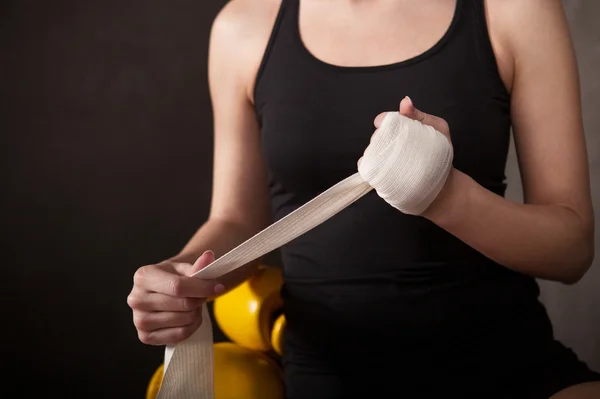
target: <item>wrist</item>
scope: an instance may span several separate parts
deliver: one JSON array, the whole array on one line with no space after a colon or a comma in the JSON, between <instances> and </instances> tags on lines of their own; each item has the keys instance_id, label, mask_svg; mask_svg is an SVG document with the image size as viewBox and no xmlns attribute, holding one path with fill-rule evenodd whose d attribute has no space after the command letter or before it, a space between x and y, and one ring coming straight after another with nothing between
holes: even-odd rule
<instances>
[{"instance_id":1,"label":"wrist","mask_svg":"<svg viewBox=\"0 0 600 399\"><path fill-rule=\"evenodd\" d=\"M452 168L442 189L436 198L423 214L421 215L439 226L444 227L450 225L461 218L460 213L466 208L467 196L467 176L463 173L454 168Z\"/></svg>"}]
</instances>

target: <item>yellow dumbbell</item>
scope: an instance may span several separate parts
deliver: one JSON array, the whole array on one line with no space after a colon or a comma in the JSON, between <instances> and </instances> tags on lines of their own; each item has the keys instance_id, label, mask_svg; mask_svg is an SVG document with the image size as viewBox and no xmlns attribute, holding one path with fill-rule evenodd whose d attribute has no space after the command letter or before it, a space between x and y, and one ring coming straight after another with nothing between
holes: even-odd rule
<instances>
[{"instance_id":1,"label":"yellow dumbbell","mask_svg":"<svg viewBox=\"0 0 600 399\"><path fill-rule=\"evenodd\" d=\"M282 371L273 359L261 352L251 350L229 342L214 343L214 389L215 399L284 399L284 387ZM163 376L163 364L154 373L147 388L146 399L155 399L158 393Z\"/></svg>"},{"instance_id":2,"label":"yellow dumbbell","mask_svg":"<svg viewBox=\"0 0 600 399\"><path fill-rule=\"evenodd\" d=\"M161 364L153 374L147 387L146 394L146 399L155 399L157 396L162 382L164 371L164 364Z\"/></svg>"},{"instance_id":3,"label":"yellow dumbbell","mask_svg":"<svg viewBox=\"0 0 600 399\"><path fill-rule=\"evenodd\" d=\"M275 321L272 328L271 337L271 345L273 349L278 355L283 356L283 336L285 328L286 322L285 316L282 313Z\"/></svg>"},{"instance_id":4,"label":"yellow dumbbell","mask_svg":"<svg viewBox=\"0 0 600 399\"><path fill-rule=\"evenodd\" d=\"M225 294L214 299L214 317L221 331L233 342L243 347L259 351L268 351L272 349L272 332L274 319L283 306L280 291L283 282L281 270L273 267L261 266L255 275Z\"/></svg>"}]
</instances>

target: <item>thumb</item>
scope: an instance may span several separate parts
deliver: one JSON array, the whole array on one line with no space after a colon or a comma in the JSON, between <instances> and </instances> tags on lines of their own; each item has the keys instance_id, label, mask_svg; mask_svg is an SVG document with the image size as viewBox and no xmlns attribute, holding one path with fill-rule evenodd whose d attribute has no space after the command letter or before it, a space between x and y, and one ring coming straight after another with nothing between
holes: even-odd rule
<instances>
[{"instance_id":1,"label":"thumb","mask_svg":"<svg viewBox=\"0 0 600 399\"><path fill-rule=\"evenodd\" d=\"M192 275L196 273L210 264L215 261L215 256L213 252L209 250L210 251L205 251L195 262L192 266L190 275Z\"/></svg>"},{"instance_id":2,"label":"thumb","mask_svg":"<svg viewBox=\"0 0 600 399\"><path fill-rule=\"evenodd\" d=\"M431 126L438 131L448 136L450 133L448 123L443 119L423 112L415 107L410 97L406 96L400 103L399 110L400 114L404 116L420 122L426 125Z\"/></svg>"}]
</instances>

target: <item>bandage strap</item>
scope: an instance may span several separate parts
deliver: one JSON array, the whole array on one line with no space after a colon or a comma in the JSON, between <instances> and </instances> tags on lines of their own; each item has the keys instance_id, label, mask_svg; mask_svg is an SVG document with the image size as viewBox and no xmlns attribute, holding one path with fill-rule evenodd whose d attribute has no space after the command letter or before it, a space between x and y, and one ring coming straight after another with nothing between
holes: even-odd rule
<instances>
[{"instance_id":1,"label":"bandage strap","mask_svg":"<svg viewBox=\"0 0 600 399\"><path fill-rule=\"evenodd\" d=\"M268 227L216 260L208 266L193 275L193 277L204 279L215 279L236 269L284 245L322 223L353 203L372 190L371 186L363 181L360 175L356 173L338 183L293 212ZM213 345L212 328L206 305L204 305L202 311L202 324L191 337L175 346L167 346L165 353L165 370L162 383L157 399L214 399L213 374Z\"/></svg>"},{"instance_id":2,"label":"bandage strap","mask_svg":"<svg viewBox=\"0 0 600 399\"><path fill-rule=\"evenodd\" d=\"M452 167L453 157L453 148L449 140L433 127L403 116L397 113L387 113L379 128L373 136L371 143L367 148L358 169L359 173L364 181L368 182L387 203L406 214L415 215L422 214L431 204L442 189Z\"/></svg>"},{"instance_id":3,"label":"bandage strap","mask_svg":"<svg viewBox=\"0 0 600 399\"><path fill-rule=\"evenodd\" d=\"M442 188L452 162L452 147L446 137L429 126L410 120L396 112L391 112L386 115L371 144L366 150L359 171L336 184L299 208L252 237L192 276L197 278L210 280L218 278L282 246L324 222L356 201L375 188L378 194L391 205L406 213L416 214L426 209ZM214 399L213 374L213 345L212 328L207 308L204 304L202 310L202 324L191 337L175 346L167 346L165 353L165 371L157 399Z\"/></svg>"}]
</instances>

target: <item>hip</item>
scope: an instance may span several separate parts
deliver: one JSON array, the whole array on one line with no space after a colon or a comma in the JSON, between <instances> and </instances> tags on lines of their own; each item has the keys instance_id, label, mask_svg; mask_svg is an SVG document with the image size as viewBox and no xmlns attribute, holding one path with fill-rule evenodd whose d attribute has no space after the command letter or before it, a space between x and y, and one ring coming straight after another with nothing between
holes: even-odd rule
<instances>
[{"instance_id":1,"label":"hip","mask_svg":"<svg viewBox=\"0 0 600 399\"><path fill-rule=\"evenodd\" d=\"M545 308L533 293L505 288L505 292L493 292L489 289L477 290L465 286L454 288L412 292L399 283L334 286L286 284L282 288L286 328L285 340L290 352L307 358L325 356L341 360L340 368L348 363L349 357L361 359L371 365L394 359L395 365L408 373L430 369L434 366L443 370L475 369L488 359L495 363L510 362L517 358L536 359L553 340L553 329Z\"/></svg>"},{"instance_id":2,"label":"hip","mask_svg":"<svg viewBox=\"0 0 600 399\"><path fill-rule=\"evenodd\" d=\"M352 341L347 339L354 332L338 332L341 339L317 342L292 326L287 327L285 337L283 364L288 399L331 399L361 397L405 397L438 398L451 394L466 398L508 399L513 398L544 399L569 386L589 381L598 381L600 377L579 360L573 352L545 334L540 334L537 340L503 336L501 331L495 335L477 337L461 342L434 342L428 347L422 342L394 341L388 336L381 338L375 330L370 337L355 337Z\"/></svg>"}]
</instances>

